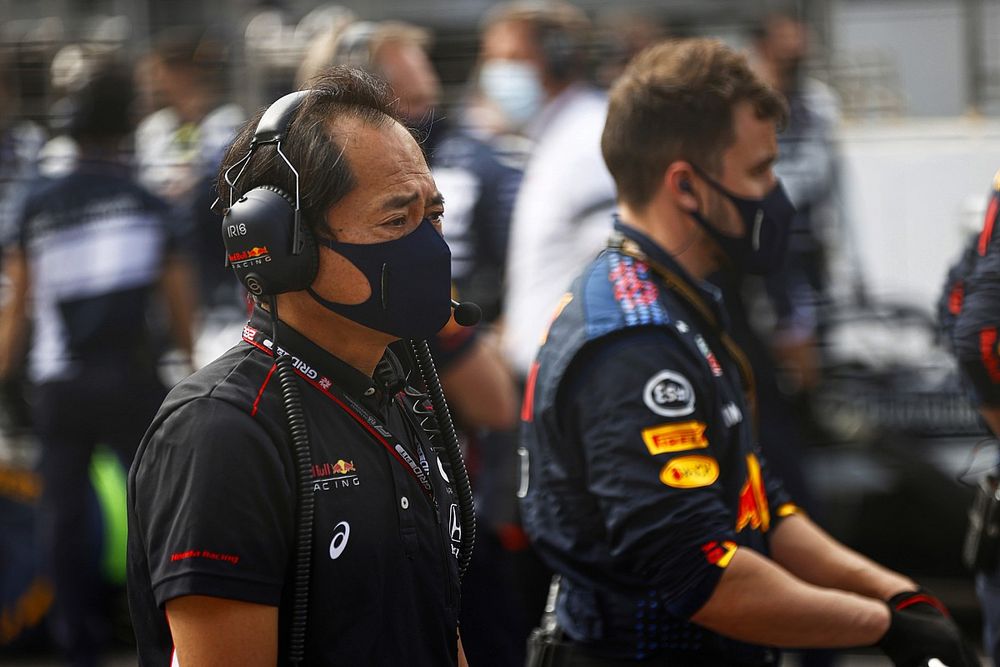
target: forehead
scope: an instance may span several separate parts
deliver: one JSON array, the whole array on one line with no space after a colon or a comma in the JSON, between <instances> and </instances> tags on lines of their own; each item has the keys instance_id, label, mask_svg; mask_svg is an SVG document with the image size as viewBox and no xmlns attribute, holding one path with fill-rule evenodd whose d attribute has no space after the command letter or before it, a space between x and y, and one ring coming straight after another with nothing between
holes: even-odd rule
<instances>
[{"instance_id":1,"label":"forehead","mask_svg":"<svg viewBox=\"0 0 1000 667\"><path fill-rule=\"evenodd\" d=\"M743 101L734 106L732 116L733 141L723 154L724 167L728 162L734 166L749 165L776 154L778 149L777 141L776 122L772 119L763 119L759 118L751 103Z\"/></svg>"},{"instance_id":2,"label":"forehead","mask_svg":"<svg viewBox=\"0 0 1000 667\"><path fill-rule=\"evenodd\" d=\"M344 150L344 159L348 160L355 179L355 191L371 190L373 195L402 188L419 189L433 188L433 182L422 151L408 130L392 119L380 125L374 125L355 118L337 120L333 127L333 135Z\"/></svg>"}]
</instances>

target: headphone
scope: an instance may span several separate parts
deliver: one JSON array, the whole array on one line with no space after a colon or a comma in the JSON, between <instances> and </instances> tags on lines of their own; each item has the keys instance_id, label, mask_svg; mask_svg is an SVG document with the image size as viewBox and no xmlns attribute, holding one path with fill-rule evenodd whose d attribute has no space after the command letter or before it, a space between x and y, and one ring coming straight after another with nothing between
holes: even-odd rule
<instances>
[{"instance_id":1,"label":"headphone","mask_svg":"<svg viewBox=\"0 0 1000 667\"><path fill-rule=\"evenodd\" d=\"M372 41L379 30L379 24L369 21L359 21L346 26L337 39L332 63L340 65L347 65L366 70L370 69L372 62Z\"/></svg>"},{"instance_id":2,"label":"headphone","mask_svg":"<svg viewBox=\"0 0 1000 667\"><path fill-rule=\"evenodd\" d=\"M224 178L230 189L230 204L223 217L222 230L227 264L232 267L238 279L253 296L260 297L306 289L314 282L318 271L318 247L312 231L302 221L298 172L282 151L281 144L286 137L293 117L310 91L304 90L283 96L268 107L258 122L247 154L225 171ZM260 185L243 194L238 200L233 201L235 186L258 147L275 144L277 153L295 176L295 194L291 195L275 185ZM230 173L239 167L239 173L230 181Z\"/></svg>"},{"instance_id":3,"label":"headphone","mask_svg":"<svg viewBox=\"0 0 1000 667\"><path fill-rule=\"evenodd\" d=\"M580 49L579 41L575 37L565 26L553 21L541 20L537 25L540 47L548 72L554 79L562 81L568 79L573 73L578 64L577 60Z\"/></svg>"}]
</instances>

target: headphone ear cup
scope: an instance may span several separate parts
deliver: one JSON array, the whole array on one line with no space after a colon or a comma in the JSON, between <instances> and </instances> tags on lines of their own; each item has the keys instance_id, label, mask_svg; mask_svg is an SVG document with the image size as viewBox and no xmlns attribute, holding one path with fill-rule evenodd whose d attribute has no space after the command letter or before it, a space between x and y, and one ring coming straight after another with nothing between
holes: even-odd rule
<instances>
[{"instance_id":1,"label":"headphone ear cup","mask_svg":"<svg viewBox=\"0 0 1000 667\"><path fill-rule=\"evenodd\" d=\"M557 80L566 80L573 72L576 47L574 41L568 32L560 27L554 26L544 27L541 39L541 50L550 75Z\"/></svg>"},{"instance_id":2,"label":"headphone ear cup","mask_svg":"<svg viewBox=\"0 0 1000 667\"><path fill-rule=\"evenodd\" d=\"M228 261L241 283L255 296L271 295L301 290L310 286L315 278L318 267L318 248L310 230L304 228L300 235L302 250L298 253L293 252L294 229L296 222L295 199L276 186L262 185L247 192L228 210L223 220L222 230Z\"/></svg>"}]
</instances>

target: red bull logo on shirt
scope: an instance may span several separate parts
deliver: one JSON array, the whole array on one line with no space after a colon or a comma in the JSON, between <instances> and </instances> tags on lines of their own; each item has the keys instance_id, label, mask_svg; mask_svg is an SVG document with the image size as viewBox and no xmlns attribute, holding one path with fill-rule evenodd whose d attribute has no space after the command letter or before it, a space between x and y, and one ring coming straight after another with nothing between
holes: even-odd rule
<instances>
[{"instance_id":1,"label":"red bull logo on shirt","mask_svg":"<svg viewBox=\"0 0 1000 667\"><path fill-rule=\"evenodd\" d=\"M313 492L350 487L361 485L354 462L339 459L334 463L327 462L320 464L313 464L312 468L313 478Z\"/></svg>"},{"instance_id":2,"label":"red bull logo on shirt","mask_svg":"<svg viewBox=\"0 0 1000 667\"><path fill-rule=\"evenodd\" d=\"M747 466L747 478L739 494L736 529L738 533L748 526L755 530L768 531L770 526L770 512L761 474L759 462L755 455L751 453L746 456Z\"/></svg>"}]
</instances>

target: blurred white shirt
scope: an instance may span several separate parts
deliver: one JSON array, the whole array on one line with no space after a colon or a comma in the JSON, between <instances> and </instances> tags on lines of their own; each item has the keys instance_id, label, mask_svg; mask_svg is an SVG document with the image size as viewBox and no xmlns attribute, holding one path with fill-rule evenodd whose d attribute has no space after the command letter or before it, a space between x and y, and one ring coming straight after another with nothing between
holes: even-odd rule
<instances>
[{"instance_id":1,"label":"blurred white shirt","mask_svg":"<svg viewBox=\"0 0 1000 667\"><path fill-rule=\"evenodd\" d=\"M516 374L526 377L556 304L580 271L604 246L611 231L616 194L613 181L603 161L600 144L607 111L607 99L603 93L581 86L575 86L568 89L547 105L529 131L537 142L528 162L513 213L508 259L503 340L503 351Z\"/></svg>"}]
</instances>

